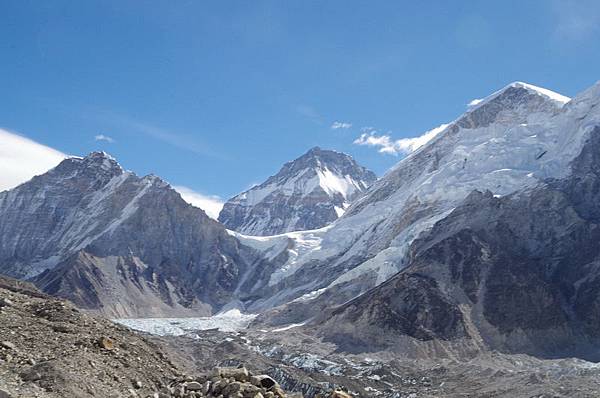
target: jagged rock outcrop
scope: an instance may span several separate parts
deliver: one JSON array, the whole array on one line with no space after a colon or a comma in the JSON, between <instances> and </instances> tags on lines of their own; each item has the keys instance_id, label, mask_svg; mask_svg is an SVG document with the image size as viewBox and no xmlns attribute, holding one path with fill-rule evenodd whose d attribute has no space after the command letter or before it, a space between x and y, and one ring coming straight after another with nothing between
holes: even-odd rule
<instances>
[{"instance_id":1,"label":"jagged rock outcrop","mask_svg":"<svg viewBox=\"0 0 600 398\"><path fill-rule=\"evenodd\" d=\"M279 172L262 183L228 200L224 206L218 218L226 227L244 234L262 236L280 234L286 232L317 229L326 226L341 216L353 200L363 193L377 179L374 173L357 164L355 160L348 155L334 151L322 149L315 147L297 159L285 164Z\"/></svg>"},{"instance_id":2,"label":"jagged rock outcrop","mask_svg":"<svg viewBox=\"0 0 600 398\"><path fill-rule=\"evenodd\" d=\"M12 190L0 193L0 272L19 278L31 278L42 290L71 300L82 308L98 310L114 317L126 317L209 314L232 300L246 273L253 269L265 267L266 263L256 251L243 245L220 224L206 216L205 212L188 204L166 183L156 176L139 177L122 169L114 159L104 153L96 152L84 158L68 158L47 173L36 177Z\"/></svg>"}]
</instances>

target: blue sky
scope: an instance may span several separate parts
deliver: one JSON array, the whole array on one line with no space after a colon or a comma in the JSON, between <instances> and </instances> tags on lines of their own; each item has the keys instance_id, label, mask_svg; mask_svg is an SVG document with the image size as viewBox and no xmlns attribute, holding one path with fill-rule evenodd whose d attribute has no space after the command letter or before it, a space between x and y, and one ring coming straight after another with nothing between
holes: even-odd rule
<instances>
[{"instance_id":1,"label":"blue sky","mask_svg":"<svg viewBox=\"0 0 600 398\"><path fill-rule=\"evenodd\" d=\"M142 175L154 172L171 183L225 199L276 172L283 164L316 145L346 152L380 175L403 156L381 153L375 148L353 144L367 126L395 140L419 135L461 114L470 100L482 97L518 79L571 96L600 79L600 1L504 1L500 2L400 1L42 1L4 0L0 2L0 87L3 97L0 113L0 126L68 154L82 155L94 150L105 150L117 158L124 167Z\"/></svg>"}]
</instances>

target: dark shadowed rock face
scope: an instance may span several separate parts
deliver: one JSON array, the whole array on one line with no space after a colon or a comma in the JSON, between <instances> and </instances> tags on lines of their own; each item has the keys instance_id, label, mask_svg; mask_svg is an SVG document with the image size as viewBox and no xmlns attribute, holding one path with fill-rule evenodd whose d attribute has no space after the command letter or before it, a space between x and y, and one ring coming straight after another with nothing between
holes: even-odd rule
<instances>
[{"instance_id":1,"label":"dark shadowed rock face","mask_svg":"<svg viewBox=\"0 0 600 398\"><path fill-rule=\"evenodd\" d=\"M365 350L382 341L387 348L400 339L409 337L422 342L431 339L455 341L468 340L481 343L481 347L552 357L567 355L600 360L600 247L597 243L600 239L600 129L595 128L581 154L572 162L572 175L562 180L551 180L539 186L499 198L489 193L474 192L446 218L438 222L431 231L412 243L409 266L386 283L323 316L324 323L317 327L318 333L329 339L343 343L348 340L339 334L352 324L352 341L362 343Z\"/></svg>"},{"instance_id":2,"label":"dark shadowed rock face","mask_svg":"<svg viewBox=\"0 0 600 398\"><path fill-rule=\"evenodd\" d=\"M230 199L225 205L219 216L219 220L228 228L245 234L265 236L294 231L316 229L327 225L335 220L342 214L352 201L365 191L376 179L375 174L359 165L349 155L316 147L294 161L285 164L279 172L263 183Z\"/></svg>"},{"instance_id":3,"label":"dark shadowed rock face","mask_svg":"<svg viewBox=\"0 0 600 398\"><path fill-rule=\"evenodd\" d=\"M203 211L188 204L165 182L154 176L139 177L122 169L115 160L103 153L94 153L82 159L76 158L67 159L54 169L10 191L0 193L0 272L22 278L32 278L43 290L72 300L83 308L96 309L117 317L207 314L229 302L246 272L255 267L261 269L265 264L254 250L242 245L217 222L209 218Z\"/></svg>"},{"instance_id":4,"label":"dark shadowed rock face","mask_svg":"<svg viewBox=\"0 0 600 398\"><path fill-rule=\"evenodd\" d=\"M361 296L347 304L327 314L327 322L331 327L328 338L338 343L342 349L353 351L370 350L385 347L388 342L393 341L390 336L405 335L421 341L429 341L435 339L447 340L465 337L467 335L462 314L459 310L439 289L436 282L433 278L415 273L402 275ZM344 327L347 323L351 327ZM363 336L360 332L367 332Z\"/></svg>"}]
</instances>

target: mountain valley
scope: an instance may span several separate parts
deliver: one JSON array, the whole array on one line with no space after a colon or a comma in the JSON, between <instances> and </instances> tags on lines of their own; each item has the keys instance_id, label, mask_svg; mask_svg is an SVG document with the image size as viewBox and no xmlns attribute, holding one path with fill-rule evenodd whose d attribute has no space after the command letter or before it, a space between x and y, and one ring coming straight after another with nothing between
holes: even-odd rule
<instances>
[{"instance_id":1,"label":"mountain valley","mask_svg":"<svg viewBox=\"0 0 600 398\"><path fill-rule=\"evenodd\" d=\"M148 369L142 381L144 398L160 391L158 373L182 383L187 374L204 374L216 367L244 367L275 379L284 390L309 396L442 397L476 396L597 397L600 354L600 206L600 82L571 99L526 83L514 82L476 103L379 178L345 154L316 147L285 165L274 176L227 201L217 221L184 200L165 180L153 175L141 177L124 169L104 151L66 159L49 171L0 194L0 273L26 282L2 278L0 297L13 304L0 308L0 322L23 331L16 315L20 310L38 330L54 330L53 341L83 333L85 344L73 343L73 351L96 349L84 328L101 325L101 332L132 341L157 368ZM3 345L0 369L12 382L0 382L0 390L18 397L16 387L40 397L55 396L52 385L18 376L27 368L36 366L41 358L5 360L12 349ZM41 337L9 332L6 326L0 341L23 345ZM135 385L115 379L113 396L137 396ZM34 312L36 306L57 308L62 326ZM72 366L101 362L103 375L110 365L94 356ZM88 390L70 390L66 396L99 396ZM127 369L127 380L141 377L136 366ZM101 377L90 384L92 390L108 382ZM99 319L100 315L117 321L121 326ZM75 328L82 333L61 332Z\"/></svg>"}]
</instances>

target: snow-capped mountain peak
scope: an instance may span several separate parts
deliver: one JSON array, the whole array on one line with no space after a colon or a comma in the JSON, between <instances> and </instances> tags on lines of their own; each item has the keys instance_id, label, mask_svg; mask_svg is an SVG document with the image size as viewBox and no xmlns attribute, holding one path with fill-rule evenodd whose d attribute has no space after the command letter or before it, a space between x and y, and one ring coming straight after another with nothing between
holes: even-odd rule
<instances>
[{"instance_id":1,"label":"snow-capped mountain peak","mask_svg":"<svg viewBox=\"0 0 600 398\"><path fill-rule=\"evenodd\" d=\"M471 102L471 110L481 107L493 100L509 92L517 92L533 94L549 99L556 103L557 105L562 106L571 100L571 98L547 89L523 82L516 81L507 85L501 89L493 93L482 99L478 99Z\"/></svg>"},{"instance_id":2,"label":"snow-capped mountain peak","mask_svg":"<svg viewBox=\"0 0 600 398\"><path fill-rule=\"evenodd\" d=\"M79 160L88 165L96 166L100 166L105 169L112 168L121 168L121 167L114 157L103 151L94 151L89 154L83 158L77 158L75 157L71 159Z\"/></svg>"},{"instance_id":3,"label":"snow-capped mountain peak","mask_svg":"<svg viewBox=\"0 0 600 398\"><path fill-rule=\"evenodd\" d=\"M372 181L368 178L357 178L352 174L357 174L354 169L356 165L353 159L348 155L332 150L323 150L319 147L313 147L303 156L289 163L293 171L289 174L287 180L294 177L293 169L297 174L313 170L315 171L318 177L319 186L332 198L338 194L342 195L345 199L350 199L357 190L365 190ZM307 194L311 192L303 192Z\"/></svg>"},{"instance_id":4,"label":"snow-capped mountain peak","mask_svg":"<svg viewBox=\"0 0 600 398\"><path fill-rule=\"evenodd\" d=\"M517 82L510 83L510 86L515 87L521 87L530 91L537 93L555 101L563 104L569 102L571 98L550 90L545 88L539 87L528 83L522 82Z\"/></svg>"},{"instance_id":5,"label":"snow-capped mountain peak","mask_svg":"<svg viewBox=\"0 0 600 398\"><path fill-rule=\"evenodd\" d=\"M125 171L115 159L104 151L100 152L92 152L84 157L70 157L66 159L49 172L50 174L65 177L69 175L73 175L79 173L84 173L90 176L107 177L111 178L113 176L123 174Z\"/></svg>"},{"instance_id":6,"label":"snow-capped mountain peak","mask_svg":"<svg viewBox=\"0 0 600 398\"><path fill-rule=\"evenodd\" d=\"M218 219L230 229L250 235L273 235L292 231L313 229L325 226L342 215L351 202L369 187L377 178L374 174L358 164L348 155L338 152L314 147L298 158L285 164L278 173L260 184L230 199L225 205Z\"/></svg>"}]
</instances>

